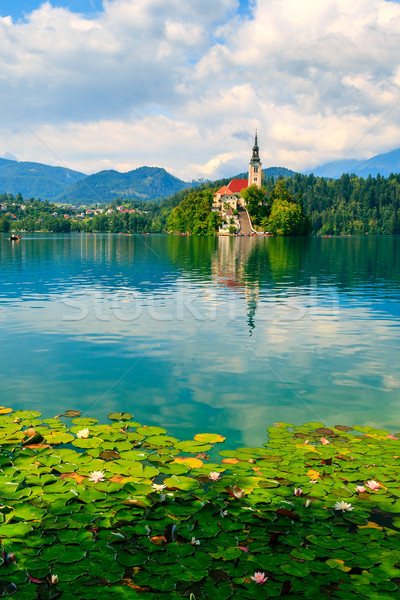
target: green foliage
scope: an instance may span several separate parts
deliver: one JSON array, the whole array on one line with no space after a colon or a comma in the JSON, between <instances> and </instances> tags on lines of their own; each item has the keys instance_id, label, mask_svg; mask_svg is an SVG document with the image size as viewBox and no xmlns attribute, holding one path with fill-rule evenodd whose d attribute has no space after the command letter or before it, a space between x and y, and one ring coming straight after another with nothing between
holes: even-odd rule
<instances>
[{"instance_id":1,"label":"green foliage","mask_svg":"<svg viewBox=\"0 0 400 600\"><path fill-rule=\"evenodd\" d=\"M399 201L400 195L400 175L390 175L387 179L378 175L375 179L370 176L366 179L352 175L344 175L338 180L328 180L312 175L305 175L297 174L293 177L285 179L285 183L287 190L297 203L302 204L304 212L311 220L313 232L322 235L400 234L400 224ZM270 179L265 184L269 195L273 190L276 183Z\"/></svg>"},{"instance_id":2,"label":"green foliage","mask_svg":"<svg viewBox=\"0 0 400 600\"><path fill-rule=\"evenodd\" d=\"M192 441L179 442L162 428L141 426L127 413L111 413L109 425L98 423L96 419L75 418L69 427L63 420L76 415L76 411L42 422L38 413L0 408L0 538L1 542L0 595L29 600L57 597L86 600L93 598L147 598L151 600L190 598L200 600L241 598L248 600L275 597L314 599L326 598L394 600L400 598L399 539L400 440L380 429L338 426L328 429L319 423L309 423L300 427L279 423L268 430L268 441L263 447L221 451L222 463L204 462L210 445L224 440L216 434L198 434ZM25 442L29 426L45 439L34 445ZM75 437L81 426L89 428L88 437ZM85 449L75 443L96 440ZM255 573L261 573L262 583L254 582Z\"/></svg>"},{"instance_id":3,"label":"green foliage","mask_svg":"<svg viewBox=\"0 0 400 600\"><path fill-rule=\"evenodd\" d=\"M253 185L242 191L242 196L244 200L249 214L252 220L253 225L260 225L263 219L267 216L268 212L266 192L264 188L259 188L255 185Z\"/></svg>"},{"instance_id":4,"label":"green foliage","mask_svg":"<svg viewBox=\"0 0 400 600\"><path fill-rule=\"evenodd\" d=\"M168 230L174 232L188 232L197 235L207 235L214 234L221 222L219 215L211 210L213 196L211 190L204 190L199 192L192 192L188 193L179 205L173 209L167 223Z\"/></svg>"},{"instance_id":5,"label":"green foliage","mask_svg":"<svg viewBox=\"0 0 400 600\"><path fill-rule=\"evenodd\" d=\"M311 225L309 220L303 213L301 204L294 202L292 197L287 190L284 181L278 181L274 189L271 194L271 199L272 203L270 210L269 218L262 222L265 228L276 235L290 236L307 235L311 232Z\"/></svg>"}]
</instances>

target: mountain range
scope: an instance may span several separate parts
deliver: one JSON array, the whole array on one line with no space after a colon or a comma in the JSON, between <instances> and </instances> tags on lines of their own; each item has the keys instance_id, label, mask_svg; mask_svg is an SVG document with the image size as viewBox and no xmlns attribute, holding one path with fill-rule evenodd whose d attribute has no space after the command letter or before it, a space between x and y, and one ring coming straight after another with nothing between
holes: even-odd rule
<instances>
[{"instance_id":1,"label":"mountain range","mask_svg":"<svg viewBox=\"0 0 400 600\"><path fill-rule=\"evenodd\" d=\"M168 197L178 191L196 185L196 182L189 183L181 180L167 172L165 169L156 167L143 167L124 173L113 170L106 170L89 176L81 172L62 167L58 167L32 162L20 162L15 160L0 158L0 193L20 194L25 198L37 198L65 204L93 204L112 201L116 199L156 200ZM320 177L338 178L344 173L353 173L365 178L369 175L375 177L378 173L386 177L393 173L400 173L400 148L384 154L380 154L366 160L348 159L333 161L306 171ZM282 167L270 167L263 170L267 178L280 176L287 177L293 176L296 172Z\"/></svg>"},{"instance_id":2,"label":"mountain range","mask_svg":"<svg viewBox=\"0 0 400 600\"><path fill-rule=\"evenodd\" d=\"M333 179L340 178L343 173L354 174L360 177L366 178L370 175L375 178L378 174L387 178L392 173L400 173L400 148L392 151L374 156L368 159L347 159L330 162L307 171L308 174L312 173L316 176L323 177L328 177Z\"/></svg>"}]
</instances>

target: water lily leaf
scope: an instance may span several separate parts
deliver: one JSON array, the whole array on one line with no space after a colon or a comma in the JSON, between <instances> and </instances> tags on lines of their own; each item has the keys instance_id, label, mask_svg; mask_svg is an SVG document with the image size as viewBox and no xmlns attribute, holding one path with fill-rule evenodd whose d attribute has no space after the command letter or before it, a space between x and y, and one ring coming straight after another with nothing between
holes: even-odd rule
<instances>
[{"instance_id":1,"label":"water lily leaf","mask_svg":"<svg viewBox=\"0 0 400 600\"><path fill-rule=\"evenodd\" d=\"M25 523L10 523L1 525L1 529L0 534L1 537L12 538L23 538L28 532L32 530L31 526Z\"/></svg>"},{"instance_id":2,"label":"water lily leaf","mask_svg":"<svg viewBox=\"0 0 400 600\"><path fill-rule=\"evenodd\" d=\"M293 520L295 521L299 521L301 520L299 515L288 509L284 508L280 508L275 511L277 515L283 516Z\"/></svg>"},{"instance_id":3,"label":"water lily leaf","mask_svg":"<svg viewBox=\"0 0 400 600\"><path fill-rule=\"evenodd\" d=\"M74 425L78 425L83 428L90 427L98 423L98 420L93 418L81 417L77 417L79 418L75 418L70 422Z\"/></svg>"},{"instance_id":4,"label":"water lily leaf","mask_svg":"<svg viewBox=\"0 0 400 600\"><path fill-rule=\"evenodd\" d=\"M283 572L297 577L306 577L310 572L310 568L309 563L292 562L290 563L282 564L280 567Z\"/></svg>"},{"instance_id":5,"label":"water lily leaf","mask_svg":"<svg viewBox=\"0 0 400 600\"><path fill-rule=\"evenodd\" d=\"M60 416L64 416L70 418L74 418L78 417L82 414L81 411L77 410L67 410Z\"/></svg>"},{"instance_id":6,"label":"water lily leaf","mask_svg":"<svg viewBox=\"0 0 400 600\"><path fill-rule=\"evenodd\" d=\"M107 416L110 420L121 421L130 421L128 420L132 419L132 415L128 413L121 412L117 412L115 413L111 413Z\"/></svg>"},{"instance_id":7,"label":"water lily leaf","mask_svg":"<svg viewBox=\"0 0 400 600\"><path fill-rule=\"evenodd\" d=\"M193 453L197 454L199 452L205 452L209 451L212 447L211 445L200 442L193 440L187 440L189 441L184 441L177 443L174 445L177 450L187 453Z\"/></svg>"},{"instance_id":8,"label":"water lily leaf","mask_svg":"<svg viewBox=\"0 0 400 600\"><path fill-rule=\"evenodd\" d=\"M96 448L100 447L103 443L103 439L96 437L91 437L86 439L84 438L73 438L73 435L72 437L72 443L75 447L82 448Z\"/></svg>"},{"instance_id":9,"label":"water lily leaf","mask_svg":"<svg viewBox=\"0 0 400 600\"><path fill-rule=\"evenodd\" d=\"M74 479L77 483L82 483L85 479L85 477L75 472L71 472L67 473L64 473L60 475L60 479L65 479L70 478Z\"/></svg>"},{"instance_id":10,"label":"water lily leaf","mask_svg":"<svg viewBox=\"0 0 400 600\"><path fill-rule=\"evenodd\" d=\"M8 414L12 412L12 408L0 407L0 415L3 415Z\"/></svg>"},{"instance_id":11,"label":"water lily leaf","mask_svg":"<svg viewBox=\"0 0 400 600\"><path fill-rule=\"evenodd\" d=\"M121 457L120 456L119 452L112 450L104 450L106 451L102 451L99 455L101 459L108 460L118 459Z\"/></svg>"},{"instance_id":12,"label":"water lily leaf","mask_svg":"<svg viewBox=\"0 0 400 600\"><path fill-rule=\"evenodd\" d=\"M168 432L166 430L160 427L154 426L139 426L141 427L137 427L136 432L141 435L148 436L155 436L165 434Z\"/></svg>"},{"instance_id":13,"label":"water lily leaf","mask_svg":"<svg viewBox=\"0 0 400 600\"><path fill-rule=\"evenodd\" d=\"M202 467L204 463L200 460L196 458L188 457L176 457L173 463L182 464L186 465L191 468L198 468Z\"/></svg>"},{"instance_id":14,"label":"water lily leaf","mask_svg":"<svg viewBox=\"0 0 400 600\"><path fill-rule=\"evenodd\" d=\"M209 434L205 433L203 434L196 434L194 437L195 440L201 442L210 443L212 444L221 442L225 441L225 437L221 435L215 434Z\"/></svg>"},{"instance_id":15,"label":"water lily leaf","mask_svg":"<svg viewBox=\"0 0 400 600\"><path fill-rule=\"evenodd\" d=\"M164 479L164 483L168 488L173 489L178 489L188 491L197 488L199 484L197 481L189 477L181 476L174 476Z\"/></svg>"},{"instance_id":16,"label":"water lily leaf","mask_svg":"<svg viewBox=\"0 0 400 600\"><path fill-rule=\"evenodd\" d=\"M353 431L353 428L348 426L340 425L335 425L335 429L336 429L342 432L346 432Z\"/></svg>"},{"instance_id":17,"label":"water lily leaf","mask_svg":"<svg viewBox=\"0 0 400 600\"><path fill-rule=\"evenodd\" d=\"M61 431L54 431L54 430L44 436L44 438L47 443L51 445L66 444L71 442L74 438L74 436L68 433L65 433Z\"/></svg>"}]
</instances>

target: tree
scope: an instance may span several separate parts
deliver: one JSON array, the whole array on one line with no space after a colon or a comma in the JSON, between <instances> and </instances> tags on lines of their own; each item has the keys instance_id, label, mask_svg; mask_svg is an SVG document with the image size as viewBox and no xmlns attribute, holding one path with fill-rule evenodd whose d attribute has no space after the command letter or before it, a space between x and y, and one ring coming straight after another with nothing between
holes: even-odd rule
<instances>
[{"instance_id":1,"label":"tree","mask_svg":"<svg viewBox=\"0 0 400 600\"><path fill-rule=\"evenodd\" d=\"M266 217L268 213L268 208L266 202L267 198L265 188L259 188L255 185L252 185L242 191L242 196L244 200L249 214L253 222L253 224L258 225L261 223L262 219Z\"/></svg>"},{"instance_id":2,"label":"tree","mask_svg":"<svg viewBox=\"0 0 400 600\"><path fill-rule=\"evenodd\" d=\"M271 196L273 200L270 214L268 219L263 220L262 225L272 233L285 236L292 235L296 236L309 234L312 228L310 220L303 213L301 204L293 202L293 197L289 194L283 181L278 181Z\"/></svg>"}]
</instances>

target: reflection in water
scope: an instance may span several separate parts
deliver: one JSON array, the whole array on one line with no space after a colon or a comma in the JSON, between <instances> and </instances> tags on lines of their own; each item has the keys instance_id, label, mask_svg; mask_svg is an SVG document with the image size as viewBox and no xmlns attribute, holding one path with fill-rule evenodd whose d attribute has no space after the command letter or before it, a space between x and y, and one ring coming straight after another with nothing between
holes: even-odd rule
<instances>
[{"instance_id":1,"label":"reflection in water","mask_svg":"<svg viewBox=\"0 0 400 600\"><path fill-rule=\"evenodd\" d=\"M254 238L229 238L221 237L212 257L212 278L220 284L225 286L231 290L239 293L241 297L245 296L247 307L247 320L249 327L249 334L251 338L255 325L255 317L259 292L259 278L249 277L248 266L251 257L257 249L257 242L259 241Z\"/></svg>"},{"instance_id":2,"label":"reflection in water","mask_svg":"<svg viewBox=\"0 0 400 600\"><path fill-rule=\"evenodd\" d=\"M168 236L138 236L26 234L18 246L0 236L1 277L0 298L0 324L2 405L34 408L49 416L77 407L101 418L113 410L131 411L139 422L161 424L179 437L188 437L199 431L217 431L229 437L231 444L262 444L266 427L275 421L345 423L364 423L399 431L400 349L398 344L400 319L400 240L396 238L339 238L319 239L241 238L203 238Z\"/></svg>"}]
</instances>

